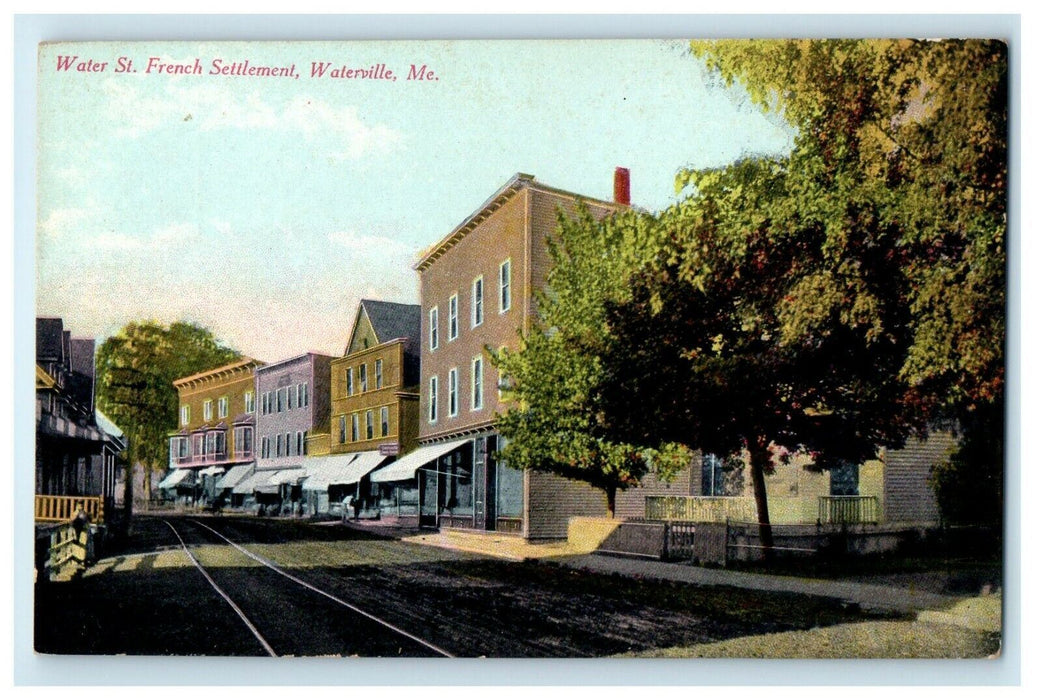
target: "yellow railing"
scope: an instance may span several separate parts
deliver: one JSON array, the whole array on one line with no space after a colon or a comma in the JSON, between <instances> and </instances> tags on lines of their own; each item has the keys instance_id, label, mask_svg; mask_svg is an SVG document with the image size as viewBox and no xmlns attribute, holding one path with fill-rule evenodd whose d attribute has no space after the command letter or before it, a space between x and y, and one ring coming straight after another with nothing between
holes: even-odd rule
<instances>
[{"instance_id":1,"label":"yellow railing","mask_svg":"<svg viewBox=\"0 0 1042 700\"><path fill-rule=\"evenodd\" d=\"M35 495L35 520L39 522L71 522L82 509L94 524L104 522L104 505L102 497L88 496L67 496Z\"/></svg>"},{"instance_id":2,"label":"yellow railing","mask_svg":"<svg viewBox=\"0 0 1042 700\"><path fill-rule=\"evenodd\" d=\"M877 523L879 519L878 499L874 496L823 496L818 498L819 504L819 522L824 523Z\"/></svg>"},{"instance_id":3,"label":"yellow railing","mask_svg":"<svg viewBox=\"0 0 1042 700\"><path fill-rule=\"evenodd\" d=\"M724 522L728 520L755 521L755 504L752 498L742 497L700 497L646 496L645 501L645 517L649 520L684 521L691 522Z\"/></svg>"}]
</instances>

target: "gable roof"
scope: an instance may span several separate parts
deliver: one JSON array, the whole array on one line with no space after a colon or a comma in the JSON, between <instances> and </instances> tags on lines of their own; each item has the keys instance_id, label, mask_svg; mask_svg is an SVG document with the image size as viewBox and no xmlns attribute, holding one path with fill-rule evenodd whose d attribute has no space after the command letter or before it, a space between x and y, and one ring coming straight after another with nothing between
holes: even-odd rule
<instances>
[{"instance_id":1,"label":"gable roof","mask_svg":"<svg viewBox=\"0 0 1042 700\"><path fill-rule=\"evenodd\" d=\"M70 343L70 368L74 371L88 377L93 378L95 374L95 341L91 338L71 338Z\"/></svg>"},{"instance_id":2,"label":"gable roof","mask_svg":"<svg viewBox=\"0 0 1042 700\"><path fill-rule=\"evenodd\" d=\"M363 299L360 303L353 328L345 350L345 355L350 352L363 314L368 320L376 336L378 345L397 338L407 338L414 343L419 343L421 316L421 307L417 304L406 304L367 299Z\"/></svg>"},{"instance_id":3,"label":"gable roof","mask_svg":"<svg viewBox=\"0 0 1042 700\"><path fill-rule=\"evenodd\" d=\"M61 318L40 317L36 318L37 361L61 361L63 357L63 323Z\"/></svg>"}]
</instances>

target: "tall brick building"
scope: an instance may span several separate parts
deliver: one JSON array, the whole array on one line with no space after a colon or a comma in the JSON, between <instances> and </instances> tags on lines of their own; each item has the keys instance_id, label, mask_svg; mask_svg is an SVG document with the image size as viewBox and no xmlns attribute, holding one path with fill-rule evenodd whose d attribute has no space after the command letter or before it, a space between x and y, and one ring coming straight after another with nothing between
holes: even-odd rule
<instances>
[{"instance_id":1,"label":"tall brick building","mask_svg":"<svg viewBox=\"0 0 1042 700\"><path fill-rule=\"evenodd\" d=\"M426 251L415 267L420 276L421 318L419 449L372 475L373 482L410 481L418 485L422 524L517 532L531 539L565 537L568 516L605 514L604 495L586 484L504 463L497 456L502 439L495 430L495 418L507 409L500 396L498 373L490 362L488 349L516 348L536 312L535 291L544 287L550 261L546 240L556 232L558 210L574 216L581 202L599 220L629 205L628 171L616 172L616 202L594 199L544 185L525 173L514 176L444 238Z\"/></svg>"}]
</instances>

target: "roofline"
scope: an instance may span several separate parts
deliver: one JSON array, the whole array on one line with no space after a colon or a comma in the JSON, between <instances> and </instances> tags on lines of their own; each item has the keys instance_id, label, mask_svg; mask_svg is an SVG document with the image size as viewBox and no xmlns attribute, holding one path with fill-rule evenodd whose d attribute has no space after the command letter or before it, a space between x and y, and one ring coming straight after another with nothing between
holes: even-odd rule
<instances>
[{"instance_id":1,"label":"roofline","mask_svg":"<svg viewBox=\"0 0 1042 700\"><path fill-rule=\"evenodd\" d=\"M332 364L341 364L345 361L355 358L361 355L375 350L382 349L397 343L404 343L410 340L406 335L400 337L391 339L366 348L362 349L350 354L346 354L340 357L333 358Z\"/></svg>"},{"instance_id":2,"label":"roofline","mask_svg":"<svg viewBox=\"0 0 1042 700\"><path fill-rule=\"evenodd\" d=\"M583 195L536 182L534 175L518 172L478 208L436 244L422 251L420 260L412 266L415 271L423 271L492 214L523 189L529 188L556 195L604 205L617 210L629 208L625 205Z\"/></svg>"},{"instance_id":3,"label":"roofline","mask_svg":"<svg viewBox=\"0 0 1042 700\"><path fill-rule=\"evenodd\" d=\"M335 357L327 354L313 351L309 351L299 355L267 364L262 364L257 367L257 371L269 370L291 362L298 361L307 357L320 357L324 358L335 359Z\"/></svg>"},{"instance_id":4,"label":"roofline","mask_svg":"<svg viewBox=\"0 0 1042 700\"><path fill-rule=\"evenodd\" d=\"M229 374L237 370L245 368L257 368L265 365L265 363L249 357L244 357L236 362L192 375L174 380L173 385L178 388L196 383L205 379L216 378L224 374Z\"/></svg>"}]
</instances>

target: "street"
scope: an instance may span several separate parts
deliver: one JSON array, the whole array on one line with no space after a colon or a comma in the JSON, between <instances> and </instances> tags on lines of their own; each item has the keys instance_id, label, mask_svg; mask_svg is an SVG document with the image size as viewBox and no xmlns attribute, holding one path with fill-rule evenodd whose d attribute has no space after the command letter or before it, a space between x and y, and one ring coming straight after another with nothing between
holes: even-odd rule
<instances>
[{"instance_id":1,"label":"street","mask_svg":"<svg viewBox=\"0 0 1042 700\"><path fill-rule=\"evenodd\" d=\"M805 596L675 584L576 571L547 561L511 562L373 536L341 525L250 517L156 516L136 518L133 534L121 553L102 559L77 581L36 585L36 651L60 654L341 656L582 657L645 652L659 648L725 640L735 637L860 621L867 617L831 601Z\"/></svg>"}]
</instances>

